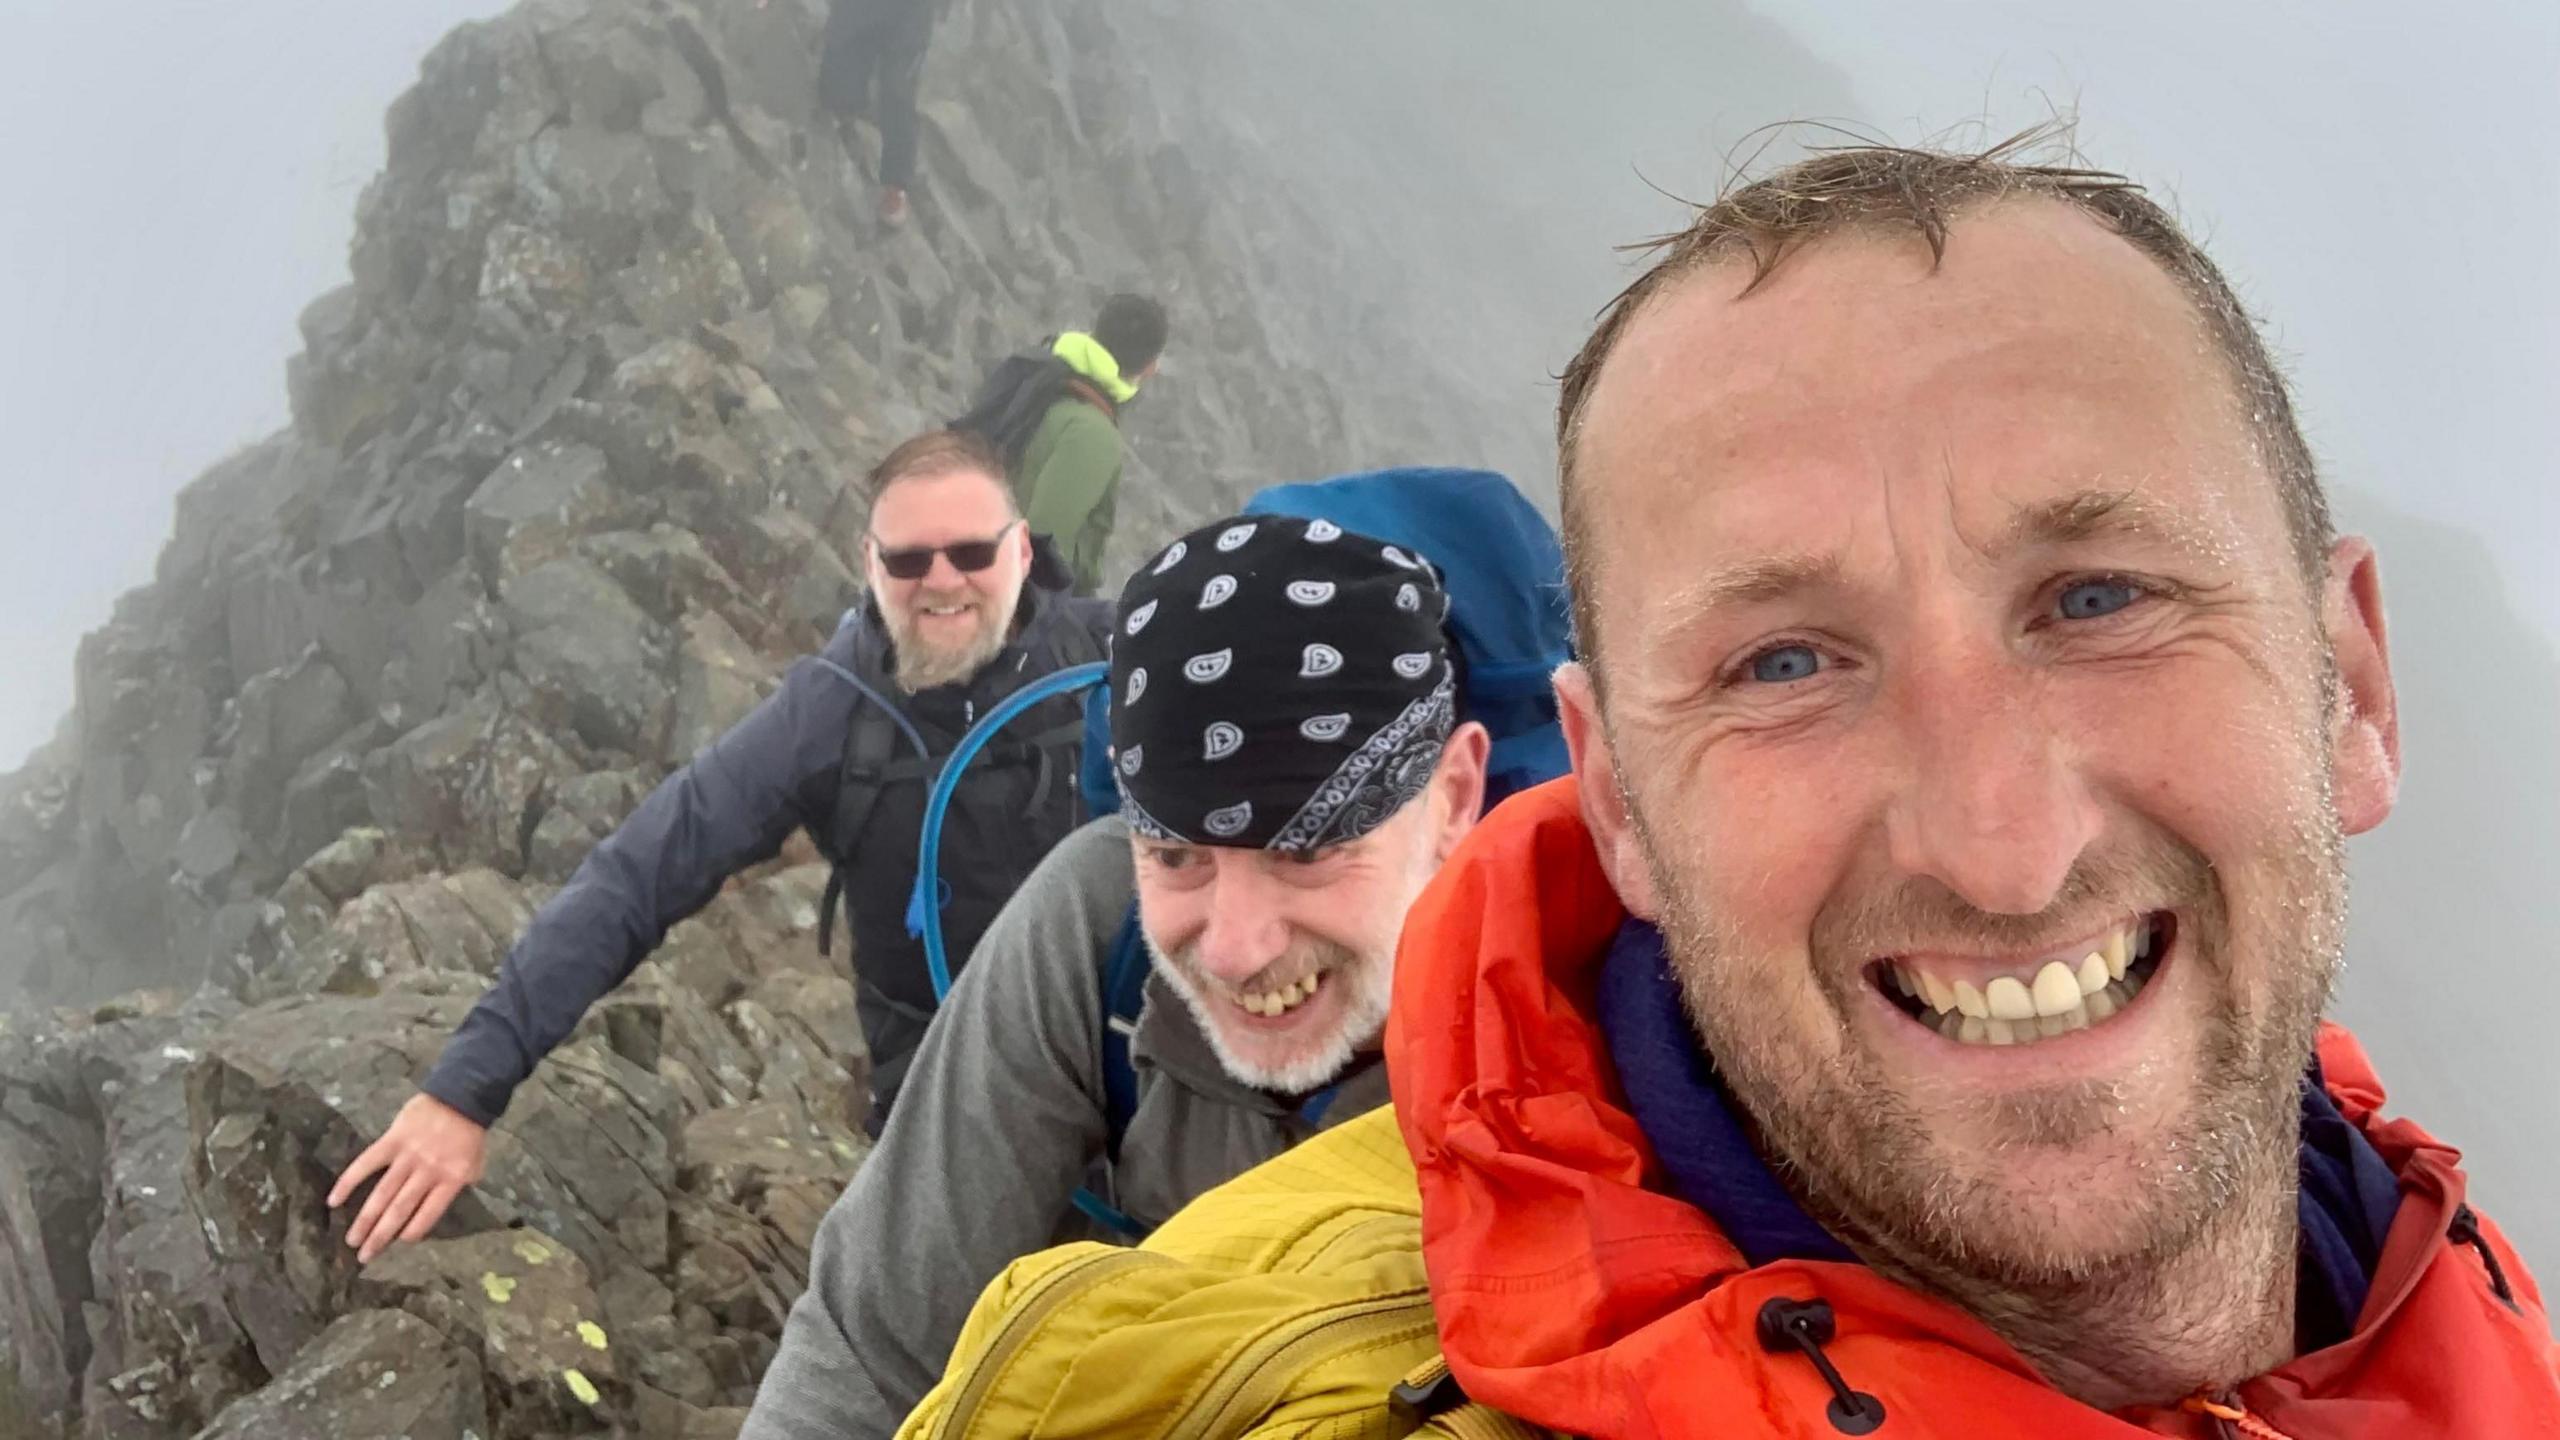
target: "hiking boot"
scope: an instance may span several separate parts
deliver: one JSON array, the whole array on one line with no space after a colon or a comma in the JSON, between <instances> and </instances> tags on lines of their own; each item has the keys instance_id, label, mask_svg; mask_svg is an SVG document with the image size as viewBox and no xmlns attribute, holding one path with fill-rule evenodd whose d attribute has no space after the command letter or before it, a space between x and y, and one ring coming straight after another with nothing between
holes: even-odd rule
<instances>
[{"instance_id":1,"label":"hiking boot","mask_svg":"<svg viewBox=\"0 0 2560 1440\"><path fill-rule=\"evenodd\" d=\"M883 188L879 200L878 212L881 223L892 228L903 226L909 218L910 208L906 191L901 187L889 186Z\"/></svg>"}]
</instances>

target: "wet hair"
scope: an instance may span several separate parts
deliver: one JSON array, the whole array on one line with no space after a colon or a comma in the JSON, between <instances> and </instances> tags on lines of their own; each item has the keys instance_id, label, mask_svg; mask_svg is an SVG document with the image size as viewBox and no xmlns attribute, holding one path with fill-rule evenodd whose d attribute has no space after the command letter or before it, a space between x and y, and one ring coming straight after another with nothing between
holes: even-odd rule
<instances>
[{"instance_id":1,"label":"wet hair","mask_svg":"<svg viewBox=\"0 0 2560 1440\"><path fill-rule=\"evenodd\" d=\"M1097 343L1112 355L1124 378L1133 376L1160 357L1168 336L1167 314L1157 301L1131 293L1117 293L1105 300L1090 332Z\"/></svg>"},{"instance_id":2,"label":"wet hair","mask_svg":"<svg viewBox=\"0 0 2560 1440\"><path fill-rule=\"evenodd\" d=\"M960 473L980 473L989 477L1005 497L1008 513L1018 518L1018 511L1003 459L986 440L970 432L948 429L925 432L899 444L870 471L864 484L869 506L875 509L888 489L901 482Z\"/></svg>"},{"instance_id":3,"label":"wet hair","mask_svg":"<svg viewBox=\"0 0 2560 1440\"><path fill-rule=\"evenodd\" d=\"M1822 236L1853 231L1916 233L1941 262L1953 220L1997 201L2029 197L2064 204L2096 218L2160 265L2194 303L2224 360L2274 473L2297 561L2316 583L2335 535L2329 507L2282 375L2229 281L2168 212L2125 176L2068 163L2030 163L2028 154L2068 146L2068 125L2052 123L1972 153L1864 144L1824 148L1761 179L1739 183L1697 211L1687 228L1628 248L1655 256L1647 269L1609 304L1563 375L1557 417L1563 538L1581 649L1597 657L1589 497L1577 474L1578 439L1591 393L1610 353L1649 301L1698 269L1729 261L1749 266L1746 296L1795 253Z\"/></svg>"}]
</instances>

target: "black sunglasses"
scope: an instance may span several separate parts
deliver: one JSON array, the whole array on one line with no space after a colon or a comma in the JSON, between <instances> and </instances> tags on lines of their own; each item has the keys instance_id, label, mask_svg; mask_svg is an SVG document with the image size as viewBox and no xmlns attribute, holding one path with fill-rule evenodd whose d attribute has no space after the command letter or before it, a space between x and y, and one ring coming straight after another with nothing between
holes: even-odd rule
<instances>
[{"instance_id":1,"label":"black sunglasses","mask_svg":"<svg viewBox=\"0 0 2560 1440\"><path fill-rule=\"evenodd\" d=\"M903 581L919 580L931 572L936 555L948 557L955 569L966 574L979 573L993 564L1014 527L1022 521L1010 523L990 539L960 542L956 544L892 549L882 545L875 533L870 538L882 570L892 578Z\"/></svg>"}]
</instances>

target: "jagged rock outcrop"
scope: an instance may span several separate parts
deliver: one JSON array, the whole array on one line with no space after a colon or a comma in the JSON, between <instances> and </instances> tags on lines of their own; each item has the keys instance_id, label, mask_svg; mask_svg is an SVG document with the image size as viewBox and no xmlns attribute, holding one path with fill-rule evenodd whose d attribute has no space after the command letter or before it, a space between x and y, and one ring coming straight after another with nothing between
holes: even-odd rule
<instances>
[{"instance_id":1,"label":"jagged rock outcrop","mask_svg":"<svg viewBox=\"0 0 2560 1440\"><path fill-rule=\"evenodd\" d=\"M797 847L691 920L537 1073L493 1137L489 1173L429 1243L357 1266L324 1202L331 1178L387 1123L536 906L652 784L754 705L856 596L852 479L899 436L960 408L983 365L1132 286L1166 298L1176 326L1167 373L1135 409L1117 563L1265 482L1396 460L1517 461L1537 454L1536 416L1494 414L1341 278L1385 261L1343 253L1179 74L1139 74L1103 0L1020 7L960 0L936 40L916 223L885 233L869 220L870 131L846 144L811 115L817 0L530 0L439 45L390 116L387 167L362 199L349 283L304 311L288 430L247 447L187 487L156 576L81 646L76 714L62 741L0 786L0 1032L0 1433L113 1440L320 1435L708 1437L733 1433L804 1276L815 1223L859 1162L865 1070L848 973L812 944L823 870Z\"/></svg>"}]
</instances>

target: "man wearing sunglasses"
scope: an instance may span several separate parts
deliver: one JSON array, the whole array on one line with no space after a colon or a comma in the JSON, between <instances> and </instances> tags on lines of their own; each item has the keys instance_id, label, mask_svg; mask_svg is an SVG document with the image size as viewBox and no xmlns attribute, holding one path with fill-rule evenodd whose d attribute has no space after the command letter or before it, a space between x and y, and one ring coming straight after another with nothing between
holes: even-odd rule
<instances>
[{"instance_id":1,"label":"man wearing sunglasses","mask_svg":"<svg viewBox=\"0 0 2560 1440\"><path fill-rule=\"evenodd\" d=\"M1545 659L1566 649L1559 551L1543 520L1505 479L1485 473L1401 470L1283 488L1262 508L1191 532L1139 567L1120 596L1107 710L1120 813L1092 823L1057 846L994 922L920 1050L901 1113L817 1231L808 1280L739 1440L886 1440L942 1371L975 1295L1006 1263L1053 1240L1069 1204L1126 1240L1241 1172L1386 1101L1379 1045L1405 913L1495 792L1552 772L1534 742L1554 727ZM1128 1005L1124 956L1144 990ZM1533 657L1512 679L1499 657Z\"/></svg>"},{"instance_id":2,"label":"man wearing sunglasses","mask_svg":"<svg viewBox=\"0 0 2560 1440\"><path fill-rule=\"evenodd\" d=\"M669 929L705 905L732 875L774 856L794 830L805 828L836 868L819 925L819 945L830 949L839 898L849 923L858 976L857 1005L872 1062L870 1130L878 1134L932 1013L933 991L908 916L927 786L958 739L999 701L1043 676L1107 656L1108 602L1071 596L1065 567L1022 523L999 457L976 437L939 430L901 444L870 475L872 506L863 543L869 594L820 653L795 663L776 693L657 788L540 912L392 1128L344 1171L330 1195L333 1208L380 1174L347 1239L367 1261L392 1242L423 1238L483 1168L487 1133L537 1063L654 950ZM965 958L1014 889L1081 818L1076 781L1082 703L1064 696L1031 707L967 767L945 823L942 917L951 956Z\"/></svg>"}]
</instances>

